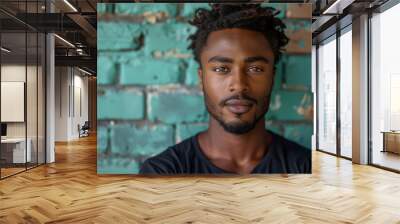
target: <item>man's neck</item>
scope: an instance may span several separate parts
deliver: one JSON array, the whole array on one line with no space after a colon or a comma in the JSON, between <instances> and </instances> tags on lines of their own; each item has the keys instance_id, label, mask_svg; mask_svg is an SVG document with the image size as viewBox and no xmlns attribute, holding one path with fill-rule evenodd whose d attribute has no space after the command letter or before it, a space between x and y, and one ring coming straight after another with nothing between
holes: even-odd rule
<instances>
[{"instance_id":1,"label":"man's neck","mask_svg":"<svg viewBox=\"0 0 400 224\"><path fill-rule=\"evenodd\" d=\"M247 167L251 167L251 164L257 164L263 158L270 143L270 137L268 133L265 129L265 123L264 119L259 120L254 129L246 133L238 135L225 131L221 125L214 118L210 118L209 130L200 135L199 140L201 147L208 158L212 161L220 161L225 164L224 166L236 167L239 169Z\"/></svg>"}]
</instances>

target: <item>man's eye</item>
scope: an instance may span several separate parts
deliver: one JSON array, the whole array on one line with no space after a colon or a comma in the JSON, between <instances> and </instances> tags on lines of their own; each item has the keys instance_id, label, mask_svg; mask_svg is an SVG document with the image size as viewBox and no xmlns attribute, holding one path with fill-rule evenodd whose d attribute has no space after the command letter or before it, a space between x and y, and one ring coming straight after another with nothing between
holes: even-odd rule
<instances>
[{"instance_id":1,"label":"man's eye","mask_svg":"<svg viewBox=\"0 0 400 224\"><path fill-rule=\"evenodd\" d=\"M222 67L217 67L213 68L213 71L216 72L226 73L230 71L229 70L227 67L220 66Z\"/></svg>"},{"instance_id":2,"label":"man's eye","mask_svg":"<svg viewBox=\"0 0 400 224\"><path fill-rule=\"evenodd\" d=\"M256 67L250 67L248 70L251 72L263 72L264 70L262 68Z\"/></svg>"}]
</instances>

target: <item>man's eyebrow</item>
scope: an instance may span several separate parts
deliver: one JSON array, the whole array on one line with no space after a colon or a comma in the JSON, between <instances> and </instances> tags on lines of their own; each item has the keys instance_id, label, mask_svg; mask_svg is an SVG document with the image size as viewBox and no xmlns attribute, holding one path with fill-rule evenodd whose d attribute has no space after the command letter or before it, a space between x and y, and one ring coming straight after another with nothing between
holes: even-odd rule
<instances>
[{"instance_id":1,"label":"man's eyebrow","mask_svg":"<svg viewBox=\"0 0 400 224\"><path fill-rule=\"evenodd\" d=\"M227 57L219 56L214 56L209 59L208 62L216 62L229 63L233 63L233 59ZM246 63L250 63L258 61L264 61L266 63L270 63L270 60L263 56L254 56L252 57L247 57L245 60Z\"/></svg>"},{"instance_id":2,"label":"man's eyebrow","mask_svg":"<svg viewBox=\"0 0 400 224\"><path fill-rule=\"evenodd\" d=\"M255 56L253 57L249 57L245 59L246 64L247 63L251 63L257 61L263 61L267 63L270 63L270 60L265 57L261 56Z\"/></svg>"},{"instance_id":3,"label":"man's eyebrow","mask_svg":"<svg viewBox=\"0 0 400 224\"><path fill-rule=\"evenodd\" d=\"M218 62L229 63L233 63L233 59L221 56L213 56L215 57L211 57L208 61L209 62Z\"/></svg>"}]
</instances>

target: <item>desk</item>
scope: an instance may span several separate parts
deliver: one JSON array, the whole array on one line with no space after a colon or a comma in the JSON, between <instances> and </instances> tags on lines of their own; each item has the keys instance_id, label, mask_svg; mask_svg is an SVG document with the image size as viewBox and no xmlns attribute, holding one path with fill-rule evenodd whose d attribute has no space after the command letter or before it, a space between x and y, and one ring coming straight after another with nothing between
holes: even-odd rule
<instances>
[{"instance_id":1,"label":"desk","mask_svg":"<svg viewBox=\"0 0 400 224\"><path fill-rule=\"evenodd\" d=\"M27 143L26 152L25 149L25 138L8 138L4 139L1 139L2 151L2 156L4 159L3 154L8 154L8 152L11 152L12 156L12 161L8 162L15 163L20 163L31 162L31 148L32 142L30 138L27 138ZM10 161L11 159L11 155L9 159ZM27 158L27 161L25 161L25 158Z\"/></svg>"},{"instance_id":2,"label":"desk","mask_svg":"<svg viewBox=\"0 0 400 224\"><path fill-rule=\"evenodd\" d=\"M391 131L388 131L384 132L380 132L383 133L383 152L390 152L400 154L400 131L395 131L397 132Z\"/></svg>"}]
</instances>

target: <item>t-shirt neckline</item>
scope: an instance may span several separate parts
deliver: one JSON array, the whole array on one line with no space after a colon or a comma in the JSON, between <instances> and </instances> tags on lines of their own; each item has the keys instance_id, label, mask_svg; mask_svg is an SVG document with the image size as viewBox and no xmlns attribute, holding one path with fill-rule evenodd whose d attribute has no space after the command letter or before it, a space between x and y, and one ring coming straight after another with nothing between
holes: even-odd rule
<instances>
[{"instance_id":1,"label":"t-shirt neckline","mask_svg":"<svg viewBox=\"0 0 400 224\"><path fill-rule=\"evenodd\" d=\"M192 139L193 144L197 155L210 166L215 169L223 173L230 174L238 174L233 172L225 170L213 164L207 157L204 153L200 146L199 142L198 137L200 133L197 133ZM267 152L257 165L256 165L250 173L250 174L254 174L257 169L267 160L271 157L273 151L275 150L276 140L274 133L270 132L271 131L265 130L272 135L272 140L271 144L270 144Z\"/></svg>"}]
</instances>

